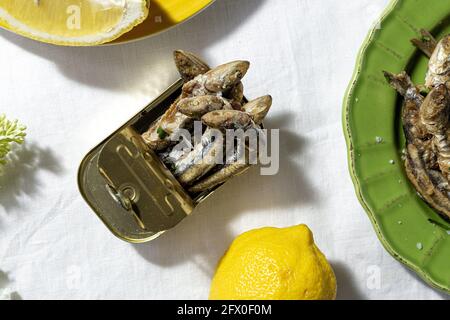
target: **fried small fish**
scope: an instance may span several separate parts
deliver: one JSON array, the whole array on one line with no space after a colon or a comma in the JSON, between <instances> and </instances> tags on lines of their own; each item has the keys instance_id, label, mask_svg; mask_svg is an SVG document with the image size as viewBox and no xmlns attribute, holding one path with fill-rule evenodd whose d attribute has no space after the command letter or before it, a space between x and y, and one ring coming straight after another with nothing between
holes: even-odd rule
<instances>
[{"instance_id":1,"label":"fried small fish","mask_svg":"<svg viewBox=\"0 0 450 320\"><path fill-rule=\"evenodd\" d=\"M426 81L425 85L429 88L432 88L442 84L447 84L450 80L450 34L441 40L437 45L430 59L428 67L428 71L426 77Z\"/></svg>"}]
</instances>

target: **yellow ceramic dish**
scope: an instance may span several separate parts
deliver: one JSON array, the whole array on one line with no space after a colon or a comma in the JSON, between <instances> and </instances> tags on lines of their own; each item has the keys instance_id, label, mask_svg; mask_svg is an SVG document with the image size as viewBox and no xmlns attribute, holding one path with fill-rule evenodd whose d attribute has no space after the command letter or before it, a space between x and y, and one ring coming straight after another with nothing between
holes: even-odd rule
<instances>
[{"instance_id":1,"label":"yellow ceramic dish","mask_svg":"<svg viewBox=\"0 0 450 320\"><path fill-rule=\"evenodd\" d=\"M138 9L143 0L126 0L134 7L127 11L128 16L122 16L116 11L121 10L121 4L109 3L104 0L88 1L90 0L64 0L65 4L46 2L39 0L29 0L29 4L24 0L20 0L17 7L8 8L8 3L14 6L15 2L4 2L4 11L0 11L0 27L36 40L60 45L81 46L89 46L101 44L116 44L128 42L144 38L159 33L185 21L201 11L214 2L214 0L149 0L150 9L147 17L147 9L141 14ZM36 24L36 14L33 15L32 10L42 13L43 18L38 18ZM101 5L108 9L95 12L97 4ZM83 31L88 30L87 34L79 34L75 32L83 26ZM80 21L76 26L68 23L72 21ZM21 10L21 5L31 12ZM5 14L5 21L1 17L1 12ZM72 7L78 11L68 11ZM44 23L40 23L38 19L43 19ZM67 12L62 10L67 6ZM95 33L96 28L100 33ZM114 6L117 10L113 12ZM64 13L68 15L66 19Z\"/></svg>"},{"instance_id":2,"label":"yellow ceramic dish","mask_svg":"<svg viewBox=\"0 0 450 320\"><path fill-rule=\"evenodd\" d=\"M153 35L168 29L189 19L207 7L215 1L213 0L152 0L150 3L150 10L148 18L142 23L129 32L112 42L112 44L123 43L140 39Z\"/></svg>"}]
</instances>

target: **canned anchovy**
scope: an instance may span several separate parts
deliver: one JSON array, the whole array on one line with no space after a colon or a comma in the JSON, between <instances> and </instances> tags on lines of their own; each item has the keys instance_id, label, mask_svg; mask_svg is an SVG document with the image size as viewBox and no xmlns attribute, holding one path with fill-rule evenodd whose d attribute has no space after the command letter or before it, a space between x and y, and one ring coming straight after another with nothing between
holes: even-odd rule
<instances>
[{"instance_id":1,"label":"canned anchovy","mask_svg":"<svg viewBox=\"0 0 450 320\"><path fill-rule=\"evenodd\" d=\"M194 54L179 50L174 53L175 63L182 78L158 98L90 152L81 163L79 174L80 192L91 207L114 234L124 240L131 242L147 242L174 226L191 213L196 206L230 178L242 173L251 166L247 152L252 148L242 135L229 137L229 130L248 130L257 135L261 134L262 122L273 103L270 96L264 96L249 102L244 98L242 80L251 65L246 61L234 61L212 69Z\"/></svg>"}]
</instances>

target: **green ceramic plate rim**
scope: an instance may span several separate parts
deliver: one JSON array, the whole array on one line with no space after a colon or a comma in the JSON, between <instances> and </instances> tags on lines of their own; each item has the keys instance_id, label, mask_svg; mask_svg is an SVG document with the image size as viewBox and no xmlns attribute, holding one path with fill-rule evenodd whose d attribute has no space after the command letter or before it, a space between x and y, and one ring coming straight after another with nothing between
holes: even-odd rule
<instances>
[{"instance_id":1,"label":"green ceramic plate rim","mask_svg":"<svg viewBox=\"0 0 450 320\"><path fill-rule=\"evenodd\" d=\"M342 118L344 132L347 148L348 164L351 178L353 182L357 197L367 214L376 232L378 238L389 254L415 272L427 283L433 287L446 293L450 293L450 288L443 286L437 282L418 266L402 256L392 247L388 239L383 236L381 228L374 213L366 203L361 193L360 183L355 171L355 159L353 151L354 150L353 146L352 133L349 125L348 118L351 106L351 98L359 80L366 54L367 49L374 39L377 29L373 28L369 33L364 42L358 54L356 65L350 84L347 89L345 95L343 109L343 120ZM382 23L395 9L401 0L391 0L379 19Z\"/></svg>"}]
</instances>

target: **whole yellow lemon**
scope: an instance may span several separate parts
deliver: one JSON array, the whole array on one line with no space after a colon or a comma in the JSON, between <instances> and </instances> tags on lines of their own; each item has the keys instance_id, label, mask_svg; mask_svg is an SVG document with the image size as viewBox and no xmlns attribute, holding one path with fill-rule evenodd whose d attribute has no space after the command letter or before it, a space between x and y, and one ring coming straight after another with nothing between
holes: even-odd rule
<instances>
[{"instance_id":1,"label":"whole yellow lemon","mask_svg":"<svg viewBox=\"0 0 450 320\"><path fill-rule=\"evenodd\" d=\"M336 280L333 270L324 256L314 243L313 234L305 224L286 228L265 228L249 231L236 238L219 263L212 284L209 298L215 300L330 300L336 298Z\"/></svg>"}]
</instances>

